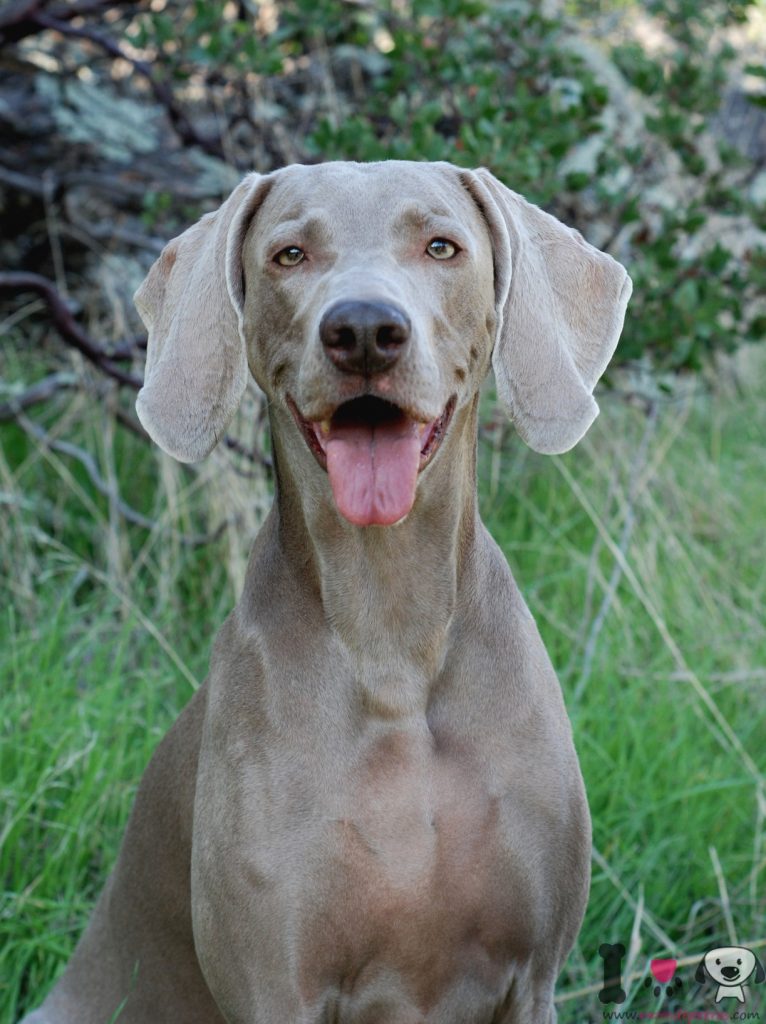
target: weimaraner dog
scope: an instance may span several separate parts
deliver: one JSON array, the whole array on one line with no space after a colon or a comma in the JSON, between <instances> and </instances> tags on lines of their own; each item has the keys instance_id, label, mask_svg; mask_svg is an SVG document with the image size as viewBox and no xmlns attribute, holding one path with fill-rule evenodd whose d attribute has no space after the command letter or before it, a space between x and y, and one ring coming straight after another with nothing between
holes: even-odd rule
<instances>
[{"instance_id":1,"label":"weimaraner dog","mask_svg":"<svg viewBox=\"0 0 766 1024\"><path fill-rule=\"evenodd\" d=\"M585 794L559 683L504 558L479 519L475 487L479 387L492 364L499 398L525 442L541 453L565 452L581 438L599 411L591 394L616 345L632 285L622 266L482 170L469 172L445 163L384 162L296 166L245 178L223 205L167 245L135 297L149 334L146 380L137 402L141 421L160 447L182 461L200 460L215 446L239 404L250 371L268 398L276 482L276 502L255 542L241 599L216 637L208 677L157 750L142 781L117 863L66 971L28 1024L546 1024L555 1021L554 982L580 927L589 885L590 825Z\"/></svg>"}]
</instances>

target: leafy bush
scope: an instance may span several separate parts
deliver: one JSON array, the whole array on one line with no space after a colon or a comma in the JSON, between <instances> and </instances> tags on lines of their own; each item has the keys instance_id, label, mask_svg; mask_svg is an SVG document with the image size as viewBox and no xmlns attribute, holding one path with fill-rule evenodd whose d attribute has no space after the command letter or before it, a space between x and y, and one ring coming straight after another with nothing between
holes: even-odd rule
<instances>
[{"instance_id":1,"label":"leafy bush","mask_svg":"<svg viewBox=\"0 0 766 1024\"><path fill-rule=\"evenodd\" d=\"M660 55L652 55L630 38L613 47L614 64L647 107L641 139L622 139L619 124L606 128L603 115L611 97L603 80L568 42L572 29L604 4L572 3L567 17L545 18L536 3L480 0L411 0L407 3L360 5L333 0L284 0L271 24L253 33L252 19L229 15L224 4L196 2L180 23L168 10L144 17L136 42L165 53L173 77L188 80L199 63L231 82L244 73L282 81L289 89L279 91L289 121L303 117L303 135L293 139L299 159L383 159L448 160L464 166L485 165L515 189L590 234L590 219L607 223L606 242L623 235L617 256L629 264L636 288L618 360L645 360L664 369L700 368L711 353L764 337L766 322L754 301L756 278L764 269L757 252L736 259L721 243L685 256L688 240L703 230L711 213L724 211L764 219L731 183L731 170L749 170L737 153L709 133L734 52L730 46L712 43L714 31L745 18L753 1L698 3L694 0L654 0L644 6L664 32L668 44ZM643 173L648 158L666 149L677 157L680 194L650 215L641 196L650 175ZM598 135L596 164L585 170L572 167L567 157ZM328 102L306 101L306 88L324 89Z\"/></svg>"},{"instance_id":2,"label":"leafy bush","mask_svg":"<svg viewBox=\"0 0 766 1024\"><path fill-rule=\"evenodd\" d=\"M758 0L651 0L639 5L629 0L570 0L563 11L546 17L533 0L275 0L271 3L167 0L152 5L130 4L111 23L111 33L141 52L155 98L166 104L179 137L244 170L254 165L263 172L290 161L411 159L446 160L465 166L486 165L507 184L569 223L628 265L636 286L617 361L641 361L662 369L698 369L716 352L764 337L766 318L758 301L766 212L747 197L754 167L727 141L719 111L735 52L721 32L745 18ZM663 45L650 53L631 31L613 32L607 76L588 41L591 23L620 12L626 19L649 18ZM173 208L166 191L146 195L142 217L166 235L165 215ZM721 215L740 237L747 230L748 244L733 245L717 234ZM121 75L115 88L135 91L135 77ZM81 52L69 51L69 73L86 60Z\"/></svg>"}]
</instances>

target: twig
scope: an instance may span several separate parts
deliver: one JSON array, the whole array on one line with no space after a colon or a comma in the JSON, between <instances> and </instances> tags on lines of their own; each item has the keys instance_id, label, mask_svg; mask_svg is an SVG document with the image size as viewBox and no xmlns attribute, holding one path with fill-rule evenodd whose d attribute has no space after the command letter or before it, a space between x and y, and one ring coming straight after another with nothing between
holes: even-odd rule
<instances>
[{"instance_id":1,"label":"twig","mask_svg":"<svg viewBox=\"0 0 766 1024\"><path fill-rule=\"evenodd\" d=\"M127 339L109 352L109 356L113 361L126 360L134 358L137 350L145 352L147 348L147 338L143 335L137 335Z\"/></svg>"},{"instance_id":2,"label":"twig","mask_svg":"<svg viewBox=\"0 0 766 1024\"><path fill-rule=\"evenodd\" d=\"M156 77L152 65L145 61L133 57L112 39L85 25L77 26L39 10L34 16L35 20L40 27L58 32L62 35L86 40L97 46L113 59L123 60L132 66L135 72L146 80L155 98L165 109L176 133L184 144L198 146L210 155L225 160L225 154L219 140L200 135L178 105L171 89Z\"/></svg>"},{"instance_id":3,"label":"twig","mask_svg":"<svg viewBox=\"0 0 766 1024\"><path fill-rule=\"evenodd\" d=\"M107 588L134 614L142 626L156 641L169 658L184 676L195 691L199 688L199 682L175 649L151 619L140 608L131 597L108 575L84 559L77 557L76 562L80 569ZM70 558L74 558L71 550L53 537L38 531L40 541Z\"/></svg>"},{"instance_id":4,"label":"twig","mask_svg":"<svg viewBox=\"0 0 766 1024\"><path fill-rule=\"evenodd\" d=\"M55 175L49 171L45 171L42 176L43 191L42 196L47 230L57 287L64 300L68 300L66 281L64 269L64 260L59 226L54 207L54 194L56 186Z\"/></svg>"},{"instance_id":5,"label":"twig","mask_svg":"<svg viewBox=\"0 0 766 1024\"><path fill-rule=\"evenodd\" d=\"M165 244L163 240L157 237L150 236L138 230L123 226L113 218L96 223L92 216L83 215L78 207L76 194L64 192L63 205L68 221L91 239L102 240L107 240L112 244L116 242L122 242L129 246L143 249L157 255L161 252Z\"/></svg>"},{"instance_id":6,"label":"twig","mask_svg":"<svg viewBox=\"0 0 766 1024\"><path fill-rule=\"evenodd\" d=\"M49 6L49 0L11 0L0 13L0 45L16 42L40 30L36 16ZM59 4L52 13L58 19L65 21L94 14L100 14L106 9L110 10L116 7L138 7L136 0L82 0L84 2Z\"/></svg>"},{"instance_id":7,"label":"twig","mask_svg":"<svg viewBox=\"0 0 766 1024\"><path fill-rule=\"evenodd\" d=\"M225 447L248 459L252 462L256 462L269 471L273 470L273 463L271 457L263 453L258 447L249 448L236 438L226 435L223 439L223 443Z\"/></svg>"},{"instance_id":8,"label":"twig","mask_svg":"<svg viewBox=\"0 0 766 1024\"><path fill-rule=\"evenodd\" d=\"M44 189L42 178L22 174L0 165L0 182L17 190L42 198Z\"/></svg>"},{"instance_id":9,"label":"twig","mask_svg":"<svg viewBox=\"0 0 766 1024\"><path fill-rule=\"evenodd\" d=\"M109 486L100 475L94 457L81 448L69 442L54 439L44 430L23 415L18 418L22 428L46 448L57 453L73 458L81 464L99 493L106 497L113 506L125 520L144 529L152 531L158 530L161 524L156 520L143 515L134 509L123 500L114 487ZM229 526L229 520L224 520L214 531L205 534L189 535L179 534L180 543L190 546L200 546L217 540Z\"/></svg>"},{"instance_id":10,"label":"twig","mask_svg":"<svg viewBox=\"0 0 766 1024\"><path fill-rule=\"evenodd\" d=\"M72 313L50 280L38 274L22 272L0 273L0 291L33 291L40 295L48 305L54 325L64 340L110 377L136 390L140 389L142 382L139 378L115 365L115 357L92 341L76 321ZM125 355L119 354L116 359L124 359Z\"/></svg>"},{"instance_id":11,"label":"twig","mask_svg":"<svg viewBox=\"0 0 766 1024\"><path fill-rule=\"evenodd\" d=\"M147 529L153 529L156 525L154 521L138 512L124 502L107 484L100 475L93 456L79 447L69 442L54 439L47 432L25 416L18 417L20 424L25 431L47 449L73 458L81 464L99 493L108 498L127 521Z\"/></svg>"},{"instance_id":12,"label":"twig","mask_svg":"<svg viewBox=\"0 0 766 1024\"><path fill-rule=\"evenodd\" d=\"M114 416L119 423L128 430L143 441L148 443L151 440L148 434L138 419L119 406L114 409Z\"/></svg>"},{"instance_id":13,"label":"twig","mask_svg":"<svg viewBox=\"0 0 766 1024\"><path fill-rule=\"evenodd\" d=\"M74 387L79 383L76 375L69 373L54 373L32 385L20 394L13 396L7 401L0 404L0 422L6 422L14 419L27 408L49 399L60 390Z\"/></svg>"},{"instance_id":14,"label":"twig","mask_svg":"<svg viewBox=\"0 0 766 1024\"><path fill-rule=\"evenodd\" d=\"M220 204L220 187L192 181L179 180L171 167L164 177L156 175L163 169L153 164L151 176L148 171L139 176L135 167L128 173L101 172L96 168L71 170L61 175L62 185L68 188L82 187L136 200L142 201L149 187L161 187L171 191L176 200L192 203L198 203L207 199L216 199Z\"/></svg>"},{"instance_id":15,"label":"twig","mask_svg":"<svg viewBox=\"0 0 766 1024\"><path fill-rule=\"evenodd\" d=\"M49 170L52 197L56 198L67 189L84 188L108 194L122 201L140 202L145 196L148 189L155 187L171 189L175 200L192 203L198 203L211 198L220 198L219 191L193 182L171 181L147 173L142 175L133 167L130 179L123 173L108 173L90 169L75 169L59 173ZM0 164L0 182L16 190L43 199L43 178L25 174Z\"/></svg>"},{"instance_id":16,"label":"twig","mask_svg":"<svg viewBox=\"0 0 766 1024\"><path fill-rule=\"evenodd\" d=\"M49 279L33 273L19 272L15 273L0 273L0 291L32 291L38 293L46 303L50 311L53 323L63 340L79 351L99 369L119 383L138 391L143 383L141 379L117 366L118 362L132 359L137 352L146 348L146 339L138 336L126 340L110 351L96 344L79 325L65 302ZM236 438L227 435L222 439L225 447L270 472L273 468L272 459L256 446L248 447ZM14 418L18 412L19 398L0 405L0 421ZM42 395L35 401L41 401L55 393L51 391L50 395ZM135 429L138 424L124 423L131 429ZM27 406L35 402L29 401Z\"/></svg>"},{"instance_id":17,"label":"twig","mask_svg":"<svg viewBox=\"0 0 766 1024\"><path fill-rule=\"evenodd\" d=\"M705 674L708 682L729 685L762 681L766 680L766 668L746 668L720 672L710 672ZM649 674L642 668L630 669L622 669L623 674L633 677L672 681L688 681L689 676L688 672L676 670L671 672L663 671L654 672Z\"/></svg>"}]
</instances>

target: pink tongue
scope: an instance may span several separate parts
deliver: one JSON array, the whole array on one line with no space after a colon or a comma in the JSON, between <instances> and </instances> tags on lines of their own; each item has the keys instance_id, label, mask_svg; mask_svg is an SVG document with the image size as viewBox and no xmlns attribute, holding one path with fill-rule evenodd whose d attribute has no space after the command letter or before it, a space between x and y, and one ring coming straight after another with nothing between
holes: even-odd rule
<instances>
[{"instance_id":1,"label":"pink tongue","mask_svg":"<svg viewBox=\"0 0 766 1024\"><path fill-rule=\"evenodd\" d=\"M399 420L374 423L344 423L332 425L326 444L327 469L337 508L344 517L355 525L391 525L408 514L414 502L420 455L420 438L416 422L402 416Z\"/></svg>"}]
</instances>

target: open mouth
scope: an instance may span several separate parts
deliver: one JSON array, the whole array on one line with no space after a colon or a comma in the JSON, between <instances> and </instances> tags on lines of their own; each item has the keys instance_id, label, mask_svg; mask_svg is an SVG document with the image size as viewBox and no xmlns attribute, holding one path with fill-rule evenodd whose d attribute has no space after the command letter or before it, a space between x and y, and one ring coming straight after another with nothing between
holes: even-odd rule
<instances>
[{"instance_id":1,"label":"open mouth","mask_svg":"<svg viewBox=\"0 0 766 1024\"><path fill-rule=\"evenodd\" d=\"M447 430L455 405L455 396L451 398L440 416L428 422L418 421L393 404L373 396L364 396L344 403L337 408L329 420L309 421L301 415L292 399L288 398L288 404L309 448L319 463L328 473L336 505L345 518L356 525L391 525L406 517L414 503L417 477L434 456Z\"/></svg>"}]
</instances>

